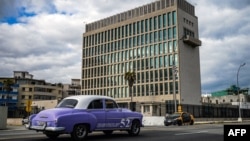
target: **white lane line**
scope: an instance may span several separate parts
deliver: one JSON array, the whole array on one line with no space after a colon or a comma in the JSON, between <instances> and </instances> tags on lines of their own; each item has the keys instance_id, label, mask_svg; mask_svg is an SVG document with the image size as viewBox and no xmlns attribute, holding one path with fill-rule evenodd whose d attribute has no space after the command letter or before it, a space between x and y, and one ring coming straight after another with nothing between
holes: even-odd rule
<instances>
[{"instance_id":1,"label":"white lane line","mask_svg":"<svg viewBox=\"0 0 250 141\"><path fill-rule=\"evenodd\" d=\"M205 133L209 131L203 130L205 131L194 132L190 132L182 133L174 134L176 135L180 135L193 134Z\"/></svg>"}]
</instances>

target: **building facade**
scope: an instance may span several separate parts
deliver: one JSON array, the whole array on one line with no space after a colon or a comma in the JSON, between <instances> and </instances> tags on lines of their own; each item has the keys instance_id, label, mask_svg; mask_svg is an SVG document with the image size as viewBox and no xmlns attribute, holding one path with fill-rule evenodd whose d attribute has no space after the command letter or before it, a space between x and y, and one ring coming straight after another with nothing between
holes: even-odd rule
<instances>
[{"instance_id":1,"label":"building facade","mask_svg":"<svg viewBox=\"0 0 250 141\"><path fill-rule=\"evenodd\" d=\"M173 112L173 108L164 107L162 103L171 105L174 103L179 105L184 104L201 105L201 99L200 60L199 53L199 47L201 43L198 32L198 19L195 15L195 10L194 6L184 0L159 0L97 21L86 24L86 31L83 35L82 62L82 86L81 93L84 95L105 95L113 97L124 107L128 107L129 102L136 102L136 109L141 111L145 114L147 113L160 115L165 112ZM130 71L136 72L136 81L133 86L131 96L128 85L124 78L124 74Z\"/></svg>"},{"instance_id":2,"label":"building facade","mask_svg":"<svg viewBox=\"0 0 250 141\"><path fill-rule=\"evenodd\" d=\"M18 93L19 85L14 83L14 82L16 81L12 78L7 78L7 77L5 78L0 78L0 106L7 106L8 112L7 116L14 116L14 114L17 109L18 97ZM10 91L7 91L5 87L5 81L9 81L8 80L12 82L13 82L13 84L10 85Z\"/></svg>"},{"instance_id":3,"label":"building facade","mask_svg":"<svg viewBox=\"0 0 250 141\"><path fill-rule=\"evenodd\" d=\"M81 93L81 79L71 79L71 84L63 84L63 98L70 96L76 95L80 95Z\"/></svg>"},{"instance_id":4,"label":"building facade","mask_svg":"<svg viewBox=\"0 0 250 141\"><path fill-rule=\"evenodd\" d=\"M19 84L18 91L18 100L17 104L16 117L22 117L27 115L27 113L31 113L35 111L40 111L38 110L44 109L43 106L38 106L35 104L34 106L34 103L39 103L39 101L48 101L55 100L60 101L62 98L62 84L54 84L48 83L44 80L33 79L33 75L29 74L29 72L21 71L14 71L15 84ZM27 109L28 105L28 103L31 103L30 108Z\"/></svg>"}]
</instances>

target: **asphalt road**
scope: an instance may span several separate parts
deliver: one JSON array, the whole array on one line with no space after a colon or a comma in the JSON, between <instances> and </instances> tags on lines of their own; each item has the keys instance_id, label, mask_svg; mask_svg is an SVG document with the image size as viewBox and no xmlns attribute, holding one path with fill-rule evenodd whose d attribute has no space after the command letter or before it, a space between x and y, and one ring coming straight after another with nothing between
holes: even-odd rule
<instances>
[{"instance_id":1,"label":"asphalt road","mask_svg":"<svg viewBox=\"0 0 250 141\"><path fill-rule=\"evenodd\" d=\"M224 124L201 124L199 125L195 125L173 126L148 126L141 128L141 131L139 135L134 137L129 136L127 132L123 132L117 131L113 133L113 134L109 136L105 136L102 132L93 132L88 135L87 140L96 141L129 141L127 140L134 141L185 141L189 140L196 141L223 141L223 130ZM38 133L34 131L27 130L23 127L18 126L16 127L11 127L6 130L0 130L0 140L3 141L51 141L46 136L41 133ZM71 139L69 135L60 135L57 140L60 141L70 141Z\"/></svg>"}]
</instances>

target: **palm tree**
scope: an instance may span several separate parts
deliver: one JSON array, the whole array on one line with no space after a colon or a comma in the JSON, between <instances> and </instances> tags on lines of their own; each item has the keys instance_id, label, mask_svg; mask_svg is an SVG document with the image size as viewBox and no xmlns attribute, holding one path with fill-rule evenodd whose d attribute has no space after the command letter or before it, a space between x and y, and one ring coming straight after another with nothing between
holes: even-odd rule
<instances>
[{"instance_id":1,"label":"palm tree","mask_svg":"<svg viewBox=\"0 0 250 141\"><path fill-rule=\"evenodd\" d=\"M135 83L136 78L136 74L133 70L132 72L126 72L124 76L124 78L127 82L128 80L129 91L131 98L131 103L133 101L132 98L133 100L132 88L134 83Z\"/></svg>"},{"instance_id":2,"label":"palm tree","mask_svg":"<svg viewBox=\"0 0 250 141\"><path fill-rule=\"evenodd\" d=\"M8 80L4 80L3 84L4 83L3 89L6 91L7 95L7 102L6 106L10 105L9 104L9 95L12 89L11 86L15 83L10 79L6 79Z\"/></svg>"}]
</instances>

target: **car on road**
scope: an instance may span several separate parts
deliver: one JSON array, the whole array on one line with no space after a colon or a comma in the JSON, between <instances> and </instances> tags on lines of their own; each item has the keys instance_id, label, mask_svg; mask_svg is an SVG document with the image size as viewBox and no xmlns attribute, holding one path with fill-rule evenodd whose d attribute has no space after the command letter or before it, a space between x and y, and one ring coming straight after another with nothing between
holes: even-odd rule
<instances>
[{"instance_id":1,"label":"car on road","mask_svg":"<svg viewBox=\"0 0 250 141\"><path fill-rule=\"evenodd\" d=\"M29 116L29 120L26 126L27 129L34 130L38 132L42 132L49 138L53 139L57 138L61 134L70 134L72 139L76 141L81 141L85 139L89 133L96 131L102 131L104 134L109 135L116 130L123 131L127 131L129 135L135 136L140 133L140 128L143 127L142 120L143 116L141 113L129 110L130 109L120 108L113 98L107 96L89 95L80 95L76 96L72 96L64 98L55 108L44 110L36 114Z\"/></svg>"},{"instance_id":2,"label":"car on road","mask_svg":"<svg viewBox=\"0 0 250 141\"><path fill-rule=\"evenodd\" d=\"M28 117L23 117L22 121L22 125L28 124Z\"/></svg>"},{"instance_id":3,"label":"car on road","mask_svg":"<svg viewBox=\"0 0 250 141\"><path fill-rule=\"evenodd\" d=\"M185 112L175 112L175 113L167 115L166 117L165 115L164 124L166 126L173 125L177 125L182 126L180 125L186 124L193 125L194 123L194 117L191 113Z\"/></svg>"}]
</instances>

